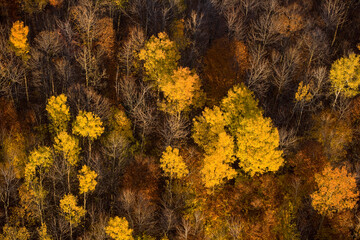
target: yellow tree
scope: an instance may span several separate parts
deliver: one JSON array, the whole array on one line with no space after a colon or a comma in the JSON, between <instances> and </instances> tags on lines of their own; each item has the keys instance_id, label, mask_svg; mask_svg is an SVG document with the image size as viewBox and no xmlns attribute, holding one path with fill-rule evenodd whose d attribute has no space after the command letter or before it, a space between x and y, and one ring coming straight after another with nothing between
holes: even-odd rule
<instances>
[{"instance_id":1,"label":"yellow tree","mask_svg":"<svg viewBox=\"0 0 360 240\"><path fill-rule=\"evenodd\" d=\"M78 178L79 182L79 186L80 194L84 194L84 209L86 209L86 194L91 191L94 191L97 184L96 178L98 175L95 171L91 170L88 166L84 165L83 165L82 169L79 172Z\"/></svg>"},{"instance_id":2,"label":"yellow tree","mask_svg":"<svg viewBox=\"0 0 360 240\"><path fill-rule=\"evenodd\" d=\"M12 27L11 30L10 37L9 39L12 47L16 55L21 57L25 60L26 59L28 59L28 54L30 49L27 37L28 35L29 29L27 25L26 27L22 21L17 21L15 22L14 22Z\"/></svg>"},{"instance_id":3,"label":"yellow tree","mask_svg":"<svg viewBox=\"0 0 360 240\"><path fill-rule=\"evenodd\" d=\"M224 115L225 121L231 134L235 140L235 155L239 160L239 165L243 170L251 175L260 174L270 171L277 171L283 163L282 151L278 150L279 146L279 134L277 129L273 127L271 119L263 117L262 111L258 106L258 104L253 95L252 92L243 85L236 86L229 91L227 97L222 100L221 105Z\"/></svg>"},{"instance_id":4,"label":"yellow tree","mask_svg":"<svg viewBox=\"0 0 360 240\"><path fill-rule=\"evenodd\" d=\"M164 94L165 102L162 102L161 109L171 114L174 114L189 110L191 105L199 105L202 103L200 101L203 94L200 88L201 87L200 80L197 74L191 72L189 68L185 68L179 67L178 69L174 70L173 74L165 79L165 80L159 83L159 88Z\"/></svg>"},{"instance_id":5,"label":"yellow tree","mask_svg":"<svg viewBox=\"0 0 360 240\"><path fill-rule=\"evenodd\" d=\"M60 201L60 206L62 213L65 218L69 223L70 227L70 235L72 240L72 231L73 227L75 227L80 223L82 218L85 216L86 210L82 207L77 205L77 199L74 195L70 194L66 194Z\"/></svg>"},{"instance_id":6,"label":"yellow tree","mask_svg":"<svg viewBox=\"0 0 360 240\"><path fill-rule=\"evenodd\" d=\"M223 183L225 179L232 179L236 174L235 170L230 165L236 160L233 156L234 152L234 142L232 137L225 132L226 122L224 117L219 107L216 106L212 109L205 108L201 116L194 119L193 135L192 136L194 140L205 152L205 156L203 162L203 167L201 171L202 179L207 188L214 190L214 187Z\"/></svg>"},{"instance_id":7,"label":"yellow tree","mask_svg":"<svg viewBox=\"0 0 360 240\"><path fill-rule=\"evenodd\" d=\"M213 109L205 108L201 116L196 117L193 121L193 132L192 136L195 142L196 143L207 152L211 151L216 145L218 141L219 134L225 131L226 122L224 118L223 114L219 107L215 106Z\"/></svg>"},{"instance_id":8,"label":"yellow tree","mask_svg":"<svg viewBox=\"0 0 360 240\"><path fill-rule=\"evenodd\" d=\"M88 138L89 152L89 158L91 158L91 145L92 141L97 139L104 131L104 127L102 126L103 124L100 118L92 112L80 111L73 124L73 126L72 130L73 134L78 135L85 138Z\"/></svg>"},{"instance_id":9,"label":"yellow tree","mask_svg":"<svg viewBox=\"0 0 360 240\"><path fill-rule=\"evenodd\" d=\"M46 110L48 114L51 123L50 125L50 129L54 134L58 134L59 133L67 130L68 123L70 119L70 116L69 107L66 105L67 97L63 94L60 95L55 97L55 96L50 97L46 106Z\"/></svg>"},{"instance_id":10,"label":"yellow tree","mask_svg":"<svg viewBox=\"0 0 360 240\"><path fill-rule=\"evenodd\" d=\"M132 234L133 230L129 228L129 225L126 219L124 218L120 218L116 216L115 218L110 218L108 224L105 229L106 234L110 236L112 239L117 240L133 240Z\"/></svg>"},{"instance_id":11,"label":"yellow tree","mask_svg":"<svg viewBox=\"0 0 360 240\"><path fill-rule=\"evenodd\" d=\"M55 137L54 142L54 148L56 153L61 154L62 158L66 160L67 170L68 189L69 193L71 191L70 180L70 176L71 168L75 166L79 160L79 155L81 148L80 150L78 139L77 139L73 136L69 135L67 132L63 131L64 132L61 132Z\"/></svg>"},{"instance_id":12,"label":"yellow tree","mask_svg":"<svg viewBox=\"0 0 360 240\"><path fill-rule=\"evenodd\" d=\"M236 143L237 149L236 147L235 155L239 160L239 166L246 172L252 176L256 174L262 174L266 172L276 172L283 164L284 160L282 156L282 151L278 150L279 146L279 134L277 129L272 126L271 119L262 117L260 114L257 118L249 119L244 120L242 127L238 129L235 135Z\"/></svg>"},{"instance_id":13,"label":"yellow tree","mask_svg":"<svg viewBox=\"0 0 360 240\"><path fill-rule=\"evenodd\" d=\"M315 179L317 186L317 191L311 194L312 201L312 205L314 209L324 216L333 217L335 213L341 212L345 210L350 210L354 208L358 199L358 195L356 181L355 177L348 173L345 168L333 168L327 165L321 173L315 175Z\"/></svg>"},{"instance_id":14,"label":"yellow tree","mask_svg":"<svg viewBox=\"0 0 360 240\"><path fill-rule=\"evenodd\" d=\"M43 224L42 224L40 228L37 229L39 237L40 240L52 240L51 236L47 233L47 227L45 223Z\"/></svg>"},{"instance_id":15,"label":"yellow tree","mask_svg":"<svg viewBox=\"0 0 360 240\"><path fill-rule=\"evenodd\" d=\"M188 173L189 172L185 163L183 159L179 154L179 149L175 148L174 149L170 146L169 145L163 153L160 162L160 166L164 172L164 174L170 178L170 182L172 178L177 178L179 179L185 177Z\"/></svg>"},{"instance_id":16,"label":"yellow tree","mask_svg":"<svg viewBox=\"0 0 360 240\"><path fill-rule=\"evenodd\" d=\"M224 183L225 180L230 180L236 176L236 171L229 164L233 164L236 159L233 157L234 151L234 145L232 137L224 132L220 133L217 141L215 145L215 148L205 154L203 167L201 170L202 179L204 183L206 188L210 189L213 191L216 186Z\"/></svg>"},{"instance_id":17,"label":"yellow tree","mask_svg":"<svg viewBox=\"0 0 360 240\"><path fill-rule=\"evenodd\" d=\"M143 49L139 53L139 59L144 61L144 66L146 73L149 77L149 81L150 80L154 81L156 86L157 86L167 77L172 75L173 71L177 68L178 64L177 62L180 58L180 54L176 46L175 42L171 41L166 33L162 32L158 34L158 37L152 36L146 43Z\"/></svg>"},{"instance_id":18,"label":"yellow tree","mask_svg":"<svg viewBox=\"0 0 360 240\"><path fill-rule=\"evenodd\" d=\"M352 53L347 57L343 57L337 60L332 64L330 72L330 77L329 75L331 86L331 90L335 95L335 99L334 104L335 106L336 101L340 94L342 94L346 97L353 97L359 93L360 77L360 55Z\"/></svg>"},{"instance_id":19,"label":"yellow tree","mask_svg":"<svg viewBox=\"0 0 360 240\"><path fill-rule=\"evenodd\" d=\"M26 228L24 227L14 227L7 224L3 227L3 232L4 233L0 234L0 240L26 240L30 239L30 234Z\"/></svg>"},{"instance_id":20,"label":"yellow tree","mask_svg":"<svg viewBox=\"0 0 360 240\"><path fill-rule=\"evenodd\" d=\"M53 157L50 148L46 147L40 147L32 151L29 156L29 160L25 167L25 182L27 187L31 194L35 197L41 221L43 224L43 219L42 214L44 206L43 201L46 195L46 192L43 187L44 176L45 174L53 164Z\"/></svg>"}]
</instances>

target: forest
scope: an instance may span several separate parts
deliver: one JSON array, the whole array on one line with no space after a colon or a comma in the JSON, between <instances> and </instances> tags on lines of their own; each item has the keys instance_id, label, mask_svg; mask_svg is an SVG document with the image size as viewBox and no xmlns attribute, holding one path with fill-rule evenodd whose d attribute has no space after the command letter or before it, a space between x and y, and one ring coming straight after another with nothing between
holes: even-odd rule
<instances>
[{"instance_id":1,"label":"forest","mask_svg":"<svg viewBox=\"0 0 360 240\"><path fill-rule=\"evenodd\" d=\"M0 0L0 240L270 240L325 240L360 239L360 208L359 204L360 170L360 0Z\"/></svg>"}]
</instances>

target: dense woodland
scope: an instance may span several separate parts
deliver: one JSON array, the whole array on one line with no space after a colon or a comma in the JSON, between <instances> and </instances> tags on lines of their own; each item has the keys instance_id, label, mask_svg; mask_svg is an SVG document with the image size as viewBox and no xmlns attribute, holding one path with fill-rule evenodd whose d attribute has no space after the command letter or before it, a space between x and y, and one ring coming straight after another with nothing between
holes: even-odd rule
<instances>
[{"instance_id":1,"label":"dense woodland","mask_svg":"<svg viewBox=\"0 0 360 240\"><path fill-rule=\"evenodd\" d=\"M37 239L46 240L74 239L157 240L188 239L231 240L360 239L359 173L360 163L360 0L0 0L0 239L17 240Z\"/></svg>"}]
</instances>

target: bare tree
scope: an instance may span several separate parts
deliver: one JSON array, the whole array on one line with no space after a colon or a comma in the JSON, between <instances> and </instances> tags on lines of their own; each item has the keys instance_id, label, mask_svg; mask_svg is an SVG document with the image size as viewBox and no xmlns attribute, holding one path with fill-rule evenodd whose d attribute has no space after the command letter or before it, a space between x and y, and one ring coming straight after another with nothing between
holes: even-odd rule
<instances>
[{"instance_id":1,"label":"bare tree","mask_svg":"<svg viewBox=\"0 0 360 240\"><path fill-rule=\"evenodd\" d=\"M156 106L151 102L156 102L152 100L151 91L152 87L150 84L142 82L137 85L136 80L132 77L124 77L121 83L120 90L122 98L124 105L127 109L133 121L134 126L139 128L142 141L142 147L144 147L145 137L152 132L156 118Z\"/></svg>"},{"instance_id":2,"label":"bare tree","mask_svg":"<svg viewBox=\"0 0 360 240\"><path fill-rule=\"evenodd\" d=\"M294 48L295 47L287 48L283 54L274 50L271 55L271 62L273 71L272 76L272 80L273 84L277 87L278 93L277 98L284 90L288 89L293 79L292 79L300 61L300 55L298 49Z\"/></svg>"},{"instance_id":3,"label":"bare tree","mask_svg":"<svg viewBox=\"0 0 360 240\"><path fill-rule=\"evenodd\" d=\"M256 43L257 42L265 46L272 44L278 41L279 40L279 36L276 30L276 27L273 21L274 21L273 15L274 16L278 7L278 3L277 0L269 0L264 6L264 11L259 17L256 21L251 21L250 26L249 38L252 43Z\"/></svg>"},{"instance_id":4,"label":"bare tree","mask_svg":"<svg viewBox=\"0 0 360 240\"><path fill-rule=\"evenodd\" d=\"M348 3L347 1L339 0L324 0L326 1L322 1L322 16L328 28L332 31L334 31L334 35L331 45L332 47L334 43L335 42L337 33L340 26L341 25L345 22L347 13Z\"/></svg>"},{"instance_id":5,"label":"bare tree","mask_svg":"<svg viewBox=\"0 0 360 240\"><path fill-rule=\"evenodd\" d=\"M246 77L247 86L258 95L261 96L265 96L269 86L269 81L268 83L267 79L271 73L270 64L266 57L266 52L263 46L259 45L256 46L250 49L249 53L250 55L250 59L249 63L250 63L249 69L247 73L247 79Z\"/></svg>"},{"instance_id":6,"label":"bare tree","mask_svg":"<svg viewBox=\"0 0 360 240\"><path fill-rule=\"evenodd\" d=\"M9 219L9 215L8 211L10 206L10 200L12 196L16 192L18 185L17 186L18 180L16 177L15 171L13 165L8 163L3 165L2 165L0 169L0 198L2 203L3 203L6 221L7 223Z\"/></svg>"},{"instance_id":7,"label":"bare tree","mask_svg":"<svg viewBox=\"0 0 360 240\"><path fill-rule=\"evenodd\" d=\"M188 129L189 123L187 118L183 116L180 113L176 115L166 115L164 122L163 128L159 130L162 137L163 141L163 147L165 148L168 146L172 145L176 142L177 143L180 141L184 140L189 133Z\"/></svg>"},{"instance_id":8,"label":"bare tree","mask_svg":"<svg viewBox=\"0 0 360 240\"><path fill-rule=\"evenodd\" d=\"M68 98L68 103L70 106L70 108L74 115L77 115L80 110L84 110L88 112L92 112L99 116L102 120L104 122L109 118L111 113L110 110L111 105L109 100L98 93L93 89L80 84L73 84L68 90L66 94Z\"/></svg>"},{"instance_id":9,"label":"bare tree","mask_svg":"<svg viewBox=\"0 0 360 240\"><path fill-rule=\"evenodd\" d=\"M97 47L96 41L101 35L101 30L98 25L101 23L99 15L100 13L99 2L97 1L94 2L90 0L80 0L78 5L71 9L71 14L75 27L81 38L80 48L76 56L76 59L85 73L86 86L92 86L98 88L104 87L102 82L101 84L101 80L106 76L105 72L105 68L101 67L101 61L105 54L104 47Z\"/></svg>"},{"instance_id":10,"label":"bare tree","mask_svg":"<svg viewBox=\"0 0 360 240\"><path fill-rule=\"evenodd\" d=\"M59 57L63 46L61 40L60 42L59 33L55 31L44 31L39 33L35 39L35 43L33 48L31 50L31 58L29 62L29 66L34 79L35 79L39 82L33 84L40 86L42 90L46 93L47 98L52 95L54 95L58 92L59 86L65 85L63 83L55 81L55 75L56 69L54 65L54 60Z\"/></svg>"},{"instance_id":11,"label":"bare tree","mask_svg":"<svg viewBox=\"0 0 360 240\"><path fill-rule=\"evenodd\" d=\"M154 225L156 224L155 217L156 206L152 203L140 193L137 194L133 191L128 189L124 190L120 196L120 201L123 207L127 214L127 218L128 218L132 228L136 230L139 233L149 232L153 231Z\"/></svg>"}]
</instances>

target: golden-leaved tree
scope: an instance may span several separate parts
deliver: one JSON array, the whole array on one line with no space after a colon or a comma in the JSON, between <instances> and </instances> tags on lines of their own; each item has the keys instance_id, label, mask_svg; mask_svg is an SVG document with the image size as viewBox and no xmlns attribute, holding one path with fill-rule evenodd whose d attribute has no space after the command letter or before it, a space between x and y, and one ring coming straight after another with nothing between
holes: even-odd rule
<instances>
[{"instance_id":1,"label":"golden-leaved tree","mask_svg":"<svg viewBox=\"0 0 360 240\"><path fill-rule=\"evenodd\" d=\"M78 178L79 182L79 190L80 194L84 194L84 209L86 209L86 194L89 192L94 191L97 184L96 178L98 175L95 171L91 170L88 166L84 165L83 165L82 169L79 172Z\"/></svg>"},{"instance_id":2,"label":"golden-leaved tree","mask_svg":"<svg viewBox=\"0 0 360 240\"><path fill-rule=\"evenodd\" d=\"M51 149L48 147L39 147L31 152L28 158L29 160L25 167L25 183L29 192L34 199L37 206L41 222L43 224L43 217L44 201L46 194L46 192L43 185L45 174L53 164L53 158Z\"/></svg>"},{"instance_id":3,"label":"golden-leaved tree","mask_svg":"<svg viewBox=\"0 0 360 240\"><path fill-rule=\"evenodd\" d=\"M9 38L12 47L16 55L22 57L25 61L29 58L28 54L30 49L29 44L27 38L29 30L27 26L26 27L22 21L16 21L15 23L14 21L12 28L11 27L10 40Z\"/></svg>"},{"instance_id":4,"label":"golden-leaved tree","mask_svg":"<svg viewBox=\"0 0 360 240\"><path fill-rule=\"evenodd\" d=\"M185 68L179 67L178 69L174 70L173 74L168 77L165 81L161 82L159 86L161 90L164 94L165 100L161 105L161 109L171 114L179 113L183 111L190 110L190 106L197 106L201 105L201 97L203 94L201 90L201 86L199 77L196 73L192 73L189 68Z\"/></svg>"},{"instance_id":5,"label":"golden-leaved tree","mask_svg":"<svg viewBox=\"0 0 360 240\"><path fill-rule=\"evenodd\" d=\"M202 102L201 101L203 94L201 87L200 80L197 74L188 68L178 67L178 61L180 58L180 53L177 44L173 41L171 41L167 34L162 32L158 34L158 37L153 36L148 40L143 49L140 50L139 59L144 61L144 65L145 71L148 77L147 79L152 81L157 89L164 93L164 99L160 105L160 109L171 114L179 114L183 111L190 110L190 106L193 105L196 107L201 106Z\"/></svg>"},{"instance_id":6,"label":"golden-leaved tree","mask_svg":"<svg viewBox=\"0 0 360 240\"><path fill-rule=\"evenodd\" d=\"M66 104L67 98L64 94L62 94L58 96L53 96L48 99L48 102L46 106L46 110L48 114L51 123L50 124L50 129L54 134L58 134L59 133L67 130L68 123L70 119L70 115L69 108Z\"/></svg>"},{"instance_id":7,"label":"golden-leaved tree","mask_svg":"<svg viewBox=\"0 0 360 240\"><path fill-rule=\"evenodd\" d=\"M166 33L162 32L158 34L158 37L152 36L146 43L143 49L140 50L139 55L139 59L144 61L144 67L149 80L154 81L155 85L159 86L164 79L171 75L178 65L178 61L180 58L180 54L176 46L175 42L171 41Z\"/></svg>"},{"instance_id":8,"label":"golden-leaved tree","mask_svg":"<svg viewBox=\"0 0 360 240\"><path fill-rule=\"evenodd\" d=\"M258 104L252 92L243 85L239 85L230 90L227 96L221 101L221 108L216 106L212 109L205 108L201 117L195 117L192 136L194 140L205 151L204 164L202 171L203 180L207 188L213 188L217 185L223 183L225 179L233 179L236 175L236 171L230 166L237 160L239 160L239 165L245 172L251 176L271 171L277 171L283 163L282 152L279 148L279 134L277 129L273 126L270 118L263 117L263 112L258 106Z\"/></svg>"},{"instance_id":9,"label":"golden-leaved tree","mask_svg":"<svg viewBox=\"0 0 360 240\"><path fill-rule=\"evenodd\" d=\"M340 94L346 97L353 97L359 93L360 77L360 55L352 53L347 57L343 57L337 60L332 64L330 72L330 77L329 75L331 86L331 90L335 95L335 103Z\"/></svg>"},{"instance_id":10,"label":"golden-leaved tree","mask_svg":"<svg viewBox=\"0 0 360 240\"><path fill-rule=\"evenodd\" d=\"M77 226L81 221L81 219L85 216L86 210L82 207L77 205L77 199L74 195L70 194L66 194L60 201L60 208L64 217L65 217L66 221L68 221L70 228L70 235L72 239L73 227Z\"/></svg>"},{"instance_id":11,"label":"golden-leaved tree","mask_svg":"<svg viewBox=\"0 0 360 240\"><path fill-rule=\"evenodd\" d=\"M75 137L68 134L68 133L64 131L62 132L61 132L55 137L54 142L54 148L55 152L62 156L66 163L67 169L68 190L69 192L71 191L70 180L70 174L72 167L75 167L79 160L79 155L80 151L79 142Z\"/></svg>"},{"instance_id":12,"label":"golden-leaved tree","mask_svg":"<svg viewBox=\"0 0 360 240\"><path fill-rule=\"evenodd\" d=\"M179 149L175 148L174 149L170 146L169 145L163 153L160 162L160 166L164 172L164 175L169 177L171 179L179 179L185 177L188 173L189 172L185 163L183 159L179 154Z\"/></svg>"},{"instance_id":13,"label":"golden-leaved tree","mask_svg":"<svg viewBox=\"0 0 360 240\"><path fill-rule=\"evenodd\" d=\"M258 104L252 92L243 85L238 85L229 91L227 97L224 98L221 103L221 108L224 113L224 117L230 132L235 141L235 155L239 161L239 166L246 172L252 176L256 174L261 174L270 171L277 171L282 165L284 161L281 150L279 150L279 134L277 128L274 127L270 118L263 117L263 112L258 106Z\"/></svg>"},{"instance_id":14,"label":"golden-leaved tree","mask_svg":"<svg viewBox=\"0 0 360 240\"><path fill-rule=\"evenodd\" d=\"M311 194L312 201L312 205L316 211L325 216L332 217L337 213L341 212L345 210L350 210L354 208L357 202L358 196L356 180L351 174L349 174L345 168L333 168L327 165L321 173L315 175L315 179L317 186L317 191Z\"/></svg>"},{"instance_id":15,"label":"golden-leaved tree","mask_svg":"<svg viewBox=\"0 0 360 240\"><path fill-rule=\"evenodd\" d=\"M225 131L226 123L224 116L219 107L216 106L212 109L205 108L202 115L194 119L193 136L194 141L204 150L205 154L203 161L203 167L201 171L202 179L205 186L210 189L214 189L214 187L223 183L225 179L229 180L236 176L236 172L230 165L235 161L234 154L234 145L233 138Z\"/></svg>"},{"instance_id":16,"label":"golden-leaved tree","mask_svg":"<svg viewBox=\"0 0 360 240\"><path fill-rule=\"evenodd\" d=\"M73 127L72 130L73 134L86 138L88 138L89 154L89 160L91 157L91 147L92 141L96 140L104 131L104 129L103 124L100 118L95 114L91 112L82 111L81 110L73 123Z\"/></svg>"},{"instance_id":17,"label":"golden-leaved tree","mask_svg":"<svg viewBox=\"0 0 360 240\"><path fill-rule=\"evenodd\" d=\"M125 218L121 218L116 216L117 217L111 218L109 219L108 224L105 229L106 234L110 236L112 239L117 240L133 240L132 234L133 230L129 228L129 225L126 219Z\"/></svg>"}]
</instances>

